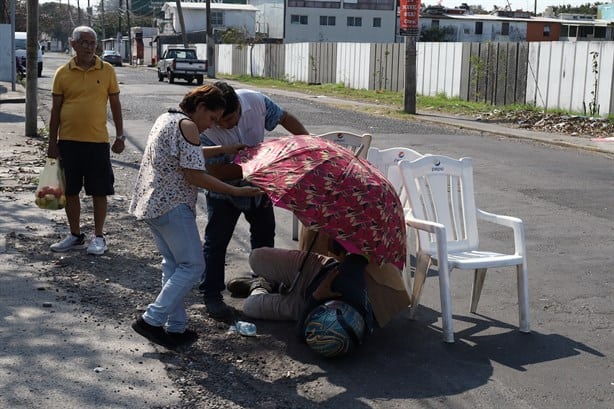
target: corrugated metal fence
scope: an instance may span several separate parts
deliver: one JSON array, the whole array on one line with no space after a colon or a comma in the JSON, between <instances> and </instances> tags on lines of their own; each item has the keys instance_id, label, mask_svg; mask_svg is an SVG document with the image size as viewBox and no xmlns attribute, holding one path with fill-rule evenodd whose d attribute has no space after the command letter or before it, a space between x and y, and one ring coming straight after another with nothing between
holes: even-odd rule
<instances>
[{"instance_id":1,"label":"corrugated metal fence","mask_svg":"<svg viewBox=\"0 0 614 409\"><path fill-rule=\"evenodd\" d=\"M517 103L581 113L614 114L614 42L506 42L502 43L417 43L417 92L422 95L434 96L440 94L459 97L465 100L485 102L500 105ZM247 75L310 83L339 83L349 88L403 92L405 79L405 44L353 43L292 43L294 44L216 45L216 72L233 75Z\"/></svg>"}]
</instances>

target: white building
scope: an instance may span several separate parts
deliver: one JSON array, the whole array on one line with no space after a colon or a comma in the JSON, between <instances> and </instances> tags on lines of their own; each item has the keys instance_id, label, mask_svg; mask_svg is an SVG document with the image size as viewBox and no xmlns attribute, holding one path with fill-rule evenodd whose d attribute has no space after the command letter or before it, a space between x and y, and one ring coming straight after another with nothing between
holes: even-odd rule
<instances>
[{"instance_id":1,"label":"white building","mask_svg":"<svg viewBox=\"0 0 614 409\"><path fill-rule=\"evenodd\" d=\"M267 38L282 41L284 37L284 25L279 23L284 21L284 0L249 0L249 3L258 9L256 16L256 32L262 34L263 38Z\"/></svg>"},{"instance_id":2,"label":"white building","mask_svg":"<svg viewBox=\"0 0 614 409\"><path fill-rule=\"evenodd\" d=\"M220 3L211 2L211 24L213 29L221 29L234 28L244 33L246 37L252 38L255 36L256 18L256 13L258 9L251 5ZM181 2L181 6L185 27L186 33L202 31L206 31L206 2L191 3ZM181 27L175 2L165 2L161 10L164 14L164 23L161 28L160 35L181 33Z\"/></svg>"},{"instance_id":3,"label":"white building","mask_svg":"<svg viewBox=\"0 0 614 409\"><path fill-rule=\"evenodd\" d=\"M396 0L286 0L286 10L284 22L284 42L288 43L305 42L347 42L370 43L394 43L397 27Z\"/></svg>"}]
</instances>

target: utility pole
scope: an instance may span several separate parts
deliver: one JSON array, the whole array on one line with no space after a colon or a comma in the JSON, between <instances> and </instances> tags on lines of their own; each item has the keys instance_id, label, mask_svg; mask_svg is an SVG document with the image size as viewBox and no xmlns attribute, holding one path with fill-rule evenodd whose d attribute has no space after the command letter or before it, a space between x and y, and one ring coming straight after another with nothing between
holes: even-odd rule
<instances>
[{"instance_id":1,"label":"utility pole","mask_svg":"<svg viewBox=\"0 0 614 409\"><path fill-rule=\"evenodd\" d=\"M177 11L179 19L180 26L184 48L188 48L187 34L186 32L184 18L182 11L181 1L180 0L176 0L175 3L176 3Z\"/></svg>"},{"instance_id":2,"label":"utility pole","mask_svg":"<svg viewBox=\"0 0 614 409\"><path fill-rule=\"evenodd\" d=\"M82 24L82 14L80 6L80 0L77 0L78 18L78 25L81 26Z\"/></svg>"},{"instance_id":3,"label":"utility pole","mask_svg":"<svg viewBox=\"0 0 614 409\"><path fill-rule=\"evenodd\" d=\"M16 66L15 45L15 38L14 34L15 30L15 12L16 14L15 6L16 0L11 0L10 9L11 33L11 61L13 62L11 65L12 91L16 91Z\"/></svg>"},{"instance_id":4,"label":"utility pole","mask_svg":"<svg viewBox=\"0 0 614 409\"><path fill-rule=\"evenodd\" d=\"M130 9L129 4L130 0L126 0L126 15L127 19L128 37L128 54L129 64L132 65L132 49L131 32L130 13Z\"/></svg>"},{"instance_id":5,"label":"utility pole","mask_svg":"<svg viewBox=\"0 0 614 409\"><path fill-rule=\"evenodd\" d=\"M105 20L104 1L105 0L100 0L101 15L102 31L102 39L106 39Z\"/></svg>"},{"instance_id":6,"label":"utility pole","mask_svg":"<svg viewBox=\"0 0 614 409\"><path fill-rule=\"evenodd\" d=\"M416 44L419 31L419 22L420 0L400 0L400 35L405 36L405 81L404 104L404 112L411 114L416 114Z\"/></svg>"},{"instance_id":7,"label":"utility pole","mask_svg":"<svg viewBox=\"0 0 614 409\"><path fill-rule=\"evenodd\" d=\"M404 104L404 112L411 114L416 114L416 61L417 53L416 49L417 35L410 35L405 37L406 50L405 61L405 81Z\"/></svg>"},{"instance_id":8,"label":"utility pole","mask_svg":"<svg viewBox=\"0 0 614 409\"><path fill-rule=\"evenodd\" d=\"M208 67L207 78L215 78L215 49L213 33L213 29L211 23L211 0L206 0L206 22L207 44L207 55Z\"/></svg>"},{"instance_id":9,"label":"utility pole","mask_svg":"<svg viewBox=\"0 0 614 409\"><path fill-rule=\"evenodd\" d=\"M37 92L38 84L37 80L38 68L38 21L39 17L38 4L38 0L27 0L27 34L26 57L26 89L25 134L27 136L33 137L37 136L37 126L38 122L37 105ZM13 60L13 65L16 63Z\"/></svg>"},{"instance_id":10,"label":"utility pole","mask_svg":"<svg viewBox=\"0 0 614 409\"><path fill-rule=\"evenodd\" d=\"M117 37L116 41L117 41L116 47L116 51L121 54L122 31L122 23L121 14L122 4L122 0L119 0L118 17L118 24Z\"/></svg>"},{"instance_id":11,"label":"utility pole","mask_svg":"<svg viewBox=\"0 0 614 409\"><path fill-rule=\"evenodd\" d=\"M91 28L91 21L92 9L90 4L90 0L88 0L87 7L88 27L89 25Z\"/></svg>"}]
</instances>

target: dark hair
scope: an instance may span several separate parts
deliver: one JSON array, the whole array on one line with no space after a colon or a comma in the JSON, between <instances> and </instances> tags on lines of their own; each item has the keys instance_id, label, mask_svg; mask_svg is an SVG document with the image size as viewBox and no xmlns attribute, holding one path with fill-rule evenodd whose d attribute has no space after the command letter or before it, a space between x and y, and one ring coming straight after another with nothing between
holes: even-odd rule
<instances>
[{"instance_id":1,"label":"dark hair","mask_svg":"<svg viewBox=\"0 0 614 409\"><path fill-rule=\"evenodd\" d=\"M179 106L184 113L191 114L195 112L199 104L203 103L207 110L211 110L212 111L226 108L227 104L221 90L213 85L207 84L195 88L188 92L184 97Z\"/></svg>"},{"instance_id":2,"label":"dark hair","mask_svg":"<svg viewBox=\"0 0 614 409\"><path fill-rule=\"evenodd\" d=\"M234 88L227 83L223 81L214 82L214 86L220 89L226 101L226 108L222 116L226 116L235 112L239 107L239 100Z\"/></svg>"}]
</instances>

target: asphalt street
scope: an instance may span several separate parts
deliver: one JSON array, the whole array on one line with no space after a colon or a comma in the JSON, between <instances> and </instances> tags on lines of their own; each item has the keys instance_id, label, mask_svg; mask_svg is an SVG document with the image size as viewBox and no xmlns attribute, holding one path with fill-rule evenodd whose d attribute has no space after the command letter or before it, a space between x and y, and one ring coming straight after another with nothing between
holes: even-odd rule
<instances>
[{"instance_id":1,"label":"asphalt street","mask_svg":"<svg viewBox=\"0 0 614 409\"><path fill-rule=\"evenodd\" d=\"M170 380L155 348L109 320L75 314L74 299L38 277L31 261L14 247L14 236L21 234L44 234L58 222L56 217L33 206L32 191L15 188L14 166L27 167L30 159L33 163L40 153L31 147L24 134L25 110L25 91L19 86L12 92L10 83L0 81L0 186L13 187L0 200L0 405L7 408L140 408L181 406L178 386ZM547 324L536 319L534 333L527 338L514 331L514 320L504 323L491 320L491 324L507 330L504 334L488 334L471 338L470 331L477 332L488 319L482 315L470 318L457 317L464 342L457 342L455 349L442 349L441 345L427 344L409 353L420 369L411 378L450 377L450 390L467 390L474 383L474 390L460 398L458 407L569 407L565 401L556 399L556 390L547 396L532 396L543 391L538 385L517 391L518 379L523 374L533 380L561 389L572 382L575 375L568 370L573 367L584 375L578 380L579 400L584 400L586 408L614 408L614 364L611 347L614 334L611 315L591 316L590 328L596 333L594 345L578 339L578 334L548 333L539 328ZM596 141L580 137L515 129L469 119L419 112L415 119L424 123L480 132L490 137L523 140L614 158L614 142ZM440 361L434 362L427 375L428 358L417 354L434 351L453 362L474 367L474 372L461 387ZM379 343L404 349L402 322L396 322L384 330L384 336L394 341ZM566 305L548 304L541 299L534 299L532 305L564 311L575 311L593 303ZM359 104L321 96L317 101L346 109ZM530 210L536 219L548 217L546 205L531 203ZM58 385L53 379L57 371L70 374L71 385ZM275 94L290 98L307 98L299 94L276 89ZM436 313L428 308L421 318L437 321ZM552 291L575 291L550 281ZM600 256L613 247L611 241L603 243ZM421 329L411 339L429 336L426 329ZM381 361L381 368L395 367L395 362ZM289 218L285 216L280 223L289 229ZM531 295L537 298L540 292L532 287ZM604 305L600 311L612 311L612 306ZM32 167L29 171L35 176L40 168ZM565 208L560 211L565 216L573 213ZM580 221L569 228L581 229ZM491 401L491 396L498 396L502 401ZM41 116L38 127L46 126ZM612 285L611 281L602 283L606 288ZM561 390L559 395L566 396L568 391ZM423 396L430 396L426 386ZM591 373L599 378L588 379ZM570 320L576 323L573 313Z\"/></svg>"}]
</instances>

